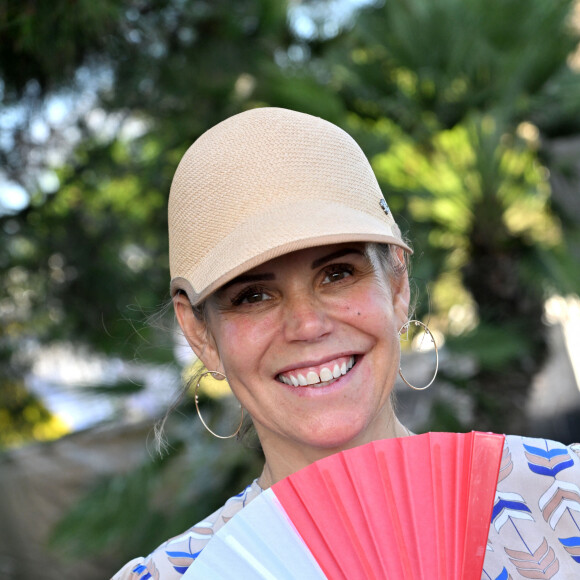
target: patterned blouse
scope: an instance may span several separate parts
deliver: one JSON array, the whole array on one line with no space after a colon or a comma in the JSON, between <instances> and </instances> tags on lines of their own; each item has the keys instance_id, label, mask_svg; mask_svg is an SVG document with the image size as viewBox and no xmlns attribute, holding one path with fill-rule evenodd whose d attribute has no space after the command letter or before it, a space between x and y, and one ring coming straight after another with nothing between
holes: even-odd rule
<instances>
[{"instance_id":1,"label":"patterned blouse","mask_svg":"<svg viewBox=\"0 0 580 580\"><path fill-rule=\"evenodd\" d=\"M506 436L495 498L482 577L482 580L549 579L562 580L580 579L580 443L568 446L553 441L512 436ZM111 580L179 580L216 531L262 491L255 480L244 491L228 500L223 507L182 534L167 541L145 558L138 558L127 563Z\"/></svg>"}]
</instances>

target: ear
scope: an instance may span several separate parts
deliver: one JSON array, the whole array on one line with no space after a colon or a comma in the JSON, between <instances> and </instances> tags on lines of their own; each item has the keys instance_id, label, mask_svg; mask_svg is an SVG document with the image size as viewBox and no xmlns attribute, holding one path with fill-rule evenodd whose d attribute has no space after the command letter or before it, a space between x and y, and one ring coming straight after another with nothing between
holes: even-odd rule
<instances>
[{"instance_id":1,"label":"ear","mask_svg":"<svg viewBox=\"0 0 580 580\"><path fill-rule=\"evenodd\" d=\"M408 321L410 301L410 287L408 275L406 269L406 270L398 275L393 275L391 278L391 285L393 306L395 317L400 328ZM405 263L404 249L400 248L395 249L397 256L401 262L401 265Z\"/></svg>"},{"instance_id":2,"label":"ear","mask_svg":"<svg viewBox=\"0 0 580 580\"><path fill-rule=\"evenodd\" d=\"M173 302L175 314L184 336L192 349L208 370L217 370L223 372L217 346L208 327L207 322L196 315L188 298L185 293L178 293L173 297Z\"/></svg>"}]
</instances>

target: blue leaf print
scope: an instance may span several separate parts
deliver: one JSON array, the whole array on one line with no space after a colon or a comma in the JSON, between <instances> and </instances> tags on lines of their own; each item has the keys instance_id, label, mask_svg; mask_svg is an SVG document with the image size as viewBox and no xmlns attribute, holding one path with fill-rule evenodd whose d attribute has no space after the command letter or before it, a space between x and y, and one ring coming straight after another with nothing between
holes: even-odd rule
<instances>
[{"instance_id":1,"label":"blue leaf print","mask_svg":"<svg viewBox=\"0 0 580 580\"><path fill-rule=\"evenodd\" d=\"M145 565L139 564L131 571L138 574L142 574L143 572L147 572L147 569ZM147 573L147 574L141 577L140 580L149 580L152 578L150 573Z\"/></svg>"},{"instance_id":2,"label":"blue leaf print","mask_svg":"<svg viewBox=\"0 0 580 580\"><path fill-rule=\"evenodd\" d=\"M531 511L525 503L521 502L501 500L501 498L494 506L492 516L492 522L502 510L507 509L513 511L520 511L527 512L531 513Z\"/></svg>"},{"instance_id":3,"label":"blue leaf print","mask_svg":"<svg viewBox=\"0 0 580 580\"><path fill-rule=\"evenodd\" d=\"M520 519L533 520L530 509L525 503L522 497L518 494L512 493L498 492L497 496L497 500L493 508L492 515L492 522L498 532L505 523L511 518Z\"/></svg>"},{"instance_id":4,"label":"blue leaf print","mask_svg":"<svg viewBox=\"0 0 580 580\"><path fill-rule=\"evenodd\" d=\"M512 580L512 578L505 567L504 566L502 570L500 573L497 577L493 578L484 570L481 572L486 576L484 577L489 578L489 580ZM483 575L482 578L483 580Z\"/></svg>"},{"instance_id":5,"label":"blue leaf print","mask_svg":"<svg viewBox=\"0 0 580 580\"><path fill-rule=\"evenodd\" d=\"M559 540L571 556L574 561L580 564L580 537L578 536L567 538L559 538Z\"/></svg>"},{"instance_id":6,"label":"blue leaf print","mask_svg":"<svg viewBox=\"0 0 580 580\"><path fill-rule=\"evenodd\" d=\"M177 572L183 575L185 573L192 563L199 555L202 552L200 551L193 553L178 551L166 551L167 556L173 567Z\"/></svg>"},{"instance_id":7,"label":"blue leaf print","mask_svg":"<svg viewBox=\"0 0 580 580\"><path fill-rule=\"evenodd\" d=\"M524 444L524 448L530 453L543 457L550 460L555 457L564 455L568 455L568 450L565 448L557 448L550 450L545 450L541 448L529 445Z\"/></svg>"},{"instance_id":8,"label":"blue leaf print","mask_svg":"<svg viewBox=\"0 0 580 580\"><path fill-rule=\"evenodd\" d=\"M570 456L567 448L557 448L550 450L524 444L529 467L531 471L537 474L551 477L555 477L558 473L574 465L573 459Z\"/></svg>"}]
</instances>

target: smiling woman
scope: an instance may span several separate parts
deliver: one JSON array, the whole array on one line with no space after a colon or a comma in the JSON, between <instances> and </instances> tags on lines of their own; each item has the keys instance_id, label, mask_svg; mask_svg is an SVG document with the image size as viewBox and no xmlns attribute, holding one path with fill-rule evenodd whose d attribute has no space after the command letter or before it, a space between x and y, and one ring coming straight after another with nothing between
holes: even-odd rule
<instances>
[{"instance_id":1,"label":"smiling woman","mask_svg":"<svg viewBox=\"0 0 580 580\"><path fill-rule=\"evenodd\" d=\"M248 111L220 123L197 140L184 155L174 176L169 203L171 289L176 317L189 344L209 373L226 379L243 412L251 416L266 459L262 472L243 492L227 501L223 508L143 558L130 562L115 576L115 580L178 579L191 567L187 577L195 577L196 558L227 521L258 495L314 463L373 442L412 436L395 415L391 396L400 364L399 334L408 327L409 289L406 260L411 251L402 237L365 156L349 134L321 119L284 109L264 108ZM531 463L544 465L567 458L558 472L568 498L580 512L580 463L574 449L552 442L507 437L497 493L514 518L525 511L526 523L506 529L502 502L497 503L482 577L493 578L522 569L517 551L546 539L557 542L553 527L527 525L542 520L541 504L557 500L546 499L545 471L528 468ZM558 553L558 570L576 570L568 542L550 544L550 566ZM558 537L575 537L576 519L558 518ZM524 508L518 512L514 498L521 498ZM559 473L568 469L568 479Z\"/></svg>"}]
</instances>

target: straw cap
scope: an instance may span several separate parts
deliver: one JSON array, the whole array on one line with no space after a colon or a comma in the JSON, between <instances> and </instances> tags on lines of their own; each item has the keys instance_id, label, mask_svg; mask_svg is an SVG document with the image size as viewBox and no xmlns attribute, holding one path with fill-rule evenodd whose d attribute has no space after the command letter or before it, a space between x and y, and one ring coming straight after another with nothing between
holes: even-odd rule
<instances>
[{"instance_id":1,"label":"straw cap","mask_svg":"<svg viewBox=\"0 0 580 580\"><path fill-rule=\"evenodd\" d=\"M411 251L403 241L368 161L359 146L346 132L325 120L305 114L278 108L258 108L234 116L209 129L186 152L177 169L172 183L169 202L169 246L172 295L183 289L195 306L222 285L246 271L283 254L308 247L354 241L394 244Z\"/></svg>"}]
</instances>

